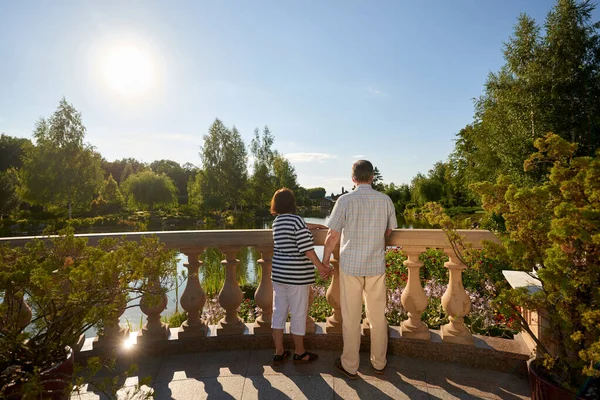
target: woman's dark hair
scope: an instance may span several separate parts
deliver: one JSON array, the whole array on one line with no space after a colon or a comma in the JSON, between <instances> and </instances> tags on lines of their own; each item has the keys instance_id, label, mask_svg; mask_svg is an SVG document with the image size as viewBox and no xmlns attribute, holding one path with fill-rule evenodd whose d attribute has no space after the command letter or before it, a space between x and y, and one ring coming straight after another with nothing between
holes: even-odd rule
<instances>
[{"instance_id":1,"label":"woman's dark hair","mask_svg":"<svg viewBox=\"0 0 600 400\"><path fill-rule=\"evenodd\" d=\"M293 193L290 189L286 188L282 188L276 191L271 201L270 211L272 215L276 215L290 213L295 213L296 209L295 198Z\"/></svg>"}]
</instances>

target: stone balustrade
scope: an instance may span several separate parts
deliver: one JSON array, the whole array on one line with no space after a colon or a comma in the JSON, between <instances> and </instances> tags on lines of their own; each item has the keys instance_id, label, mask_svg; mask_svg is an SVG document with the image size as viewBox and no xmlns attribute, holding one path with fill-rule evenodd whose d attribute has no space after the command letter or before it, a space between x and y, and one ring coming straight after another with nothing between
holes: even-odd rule
<instances>
[{"instance_id":1,"label":"stone balustrade","mask_svg":"<svg viewBox=\"0 0 600 400\"><path fill-rule=\"evenodd\" d=\"M216 329L217 336L239 336L247 333L246 326L237 314L243 299L243 294L236 280L237 255L243 247L254 247L262 257L257 262L262 276L255 294L255 301L261 312L253 326L253 334L258 335L271 334L272 300L272 285L270 280L273 246L271 230L221 230L217 231L183 231L77 235L88 238L90 245L105 237L125 237L131 240L138 240L144 235L156 235L168 248L177 250L187 256L188 279L180 300L182 308L187 312L188 318L179 329L178 340L196 340L207 335L209 330L200 316L206 301L206 295L200 283L199 272L203 265L201 255L206 248L217 248L225 255L221 263L225 269L225 281L218 297L219 304L225 311L225 316L220 320ZM395 229L387 240L386 245L401 247L409 257L404 263L408 269L408 282L400 300L408 313L408 319L403 322L400 328L401 335L413 339L430 340L430 331L420 319L428 301L419 278L419 270L424 264L417 258L428 248L443 249L450 259L444 266L449 269L449 284L442 298L442 304L451 321L441 329L442 341L473 346L473 337L462 321L472 305L462 283L462 271L467 267L459 261L441 230L429 229L418 230L408 229ZM142 298L140 304L141 311L147 316L147 322L138 335L138 345L168 340L169 328L160 319L167 303L166 297L154 298ZM334 251L331 264L335 270L325 297L334 311L327 319L324 330L326 334L341 334L342 324L339 296L339 248ZM120 327L118 318L107 324L104 335L96 339L93 346L101 348L115 346L127 335L127 329ZM481 248L483 240L498 241L490 231L477 230L458 231L475 248ZM14 246L23 245L32 238L0 238L0 243L7 242ZM323 246L326 235L326 230L314 230L315 245ZM315 322L309 317L307 323L307 334L315 333ZM32 318L27 306L23 303L21 319ZM369 325L367 319L363 323L363 333L368 336ZM4 301L19 301L25 303L23 299L10 299L8 295ZM19 322L26 325L28 321L23 320Z\"/></svg>"}]
</instances>

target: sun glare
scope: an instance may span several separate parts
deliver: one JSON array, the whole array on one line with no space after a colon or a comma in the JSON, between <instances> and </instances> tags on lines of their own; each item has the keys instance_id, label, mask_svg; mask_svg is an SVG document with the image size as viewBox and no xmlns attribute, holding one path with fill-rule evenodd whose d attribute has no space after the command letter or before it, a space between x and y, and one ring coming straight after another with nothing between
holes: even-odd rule
<instances>
[{"instance_id":1,"label":"sun glare","mask_svg":"<svg viewBox=\"0 0 600 400\"><path fill-rule=\"evenodd\" d=\"M133 97L145 94L152 86L154 78L153 64L149 56L133 46L118 46L109 50L103 60L103 74L107 85L121 95L127 97Z\"/></svg>"}]
</instances>

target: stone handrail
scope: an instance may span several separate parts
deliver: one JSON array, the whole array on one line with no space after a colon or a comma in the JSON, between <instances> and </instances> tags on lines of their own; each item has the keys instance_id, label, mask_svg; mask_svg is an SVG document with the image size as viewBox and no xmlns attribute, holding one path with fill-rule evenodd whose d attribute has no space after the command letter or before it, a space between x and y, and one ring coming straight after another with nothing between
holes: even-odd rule
<instances>
[{"instance_id":1,"label":"stone handrail","mask_svg":"<svg viewBox=\"0 0 600 400\"><path fill-rule=\"evenodd\" d=\"M207 298L199 282L198 272L202 265L200 254L207 248L217 247L224 255L222 263L226 271L226 278L218 298L221 306L225 311L225 317L220 321L216 330L217 335L243 335L245 326L237 314L243 295L235 279L237 261L236 254L244 247L253 247L262 255L258 263L262 271L262 278L255 295L256 304L263 311L254 324L254 334L270 334L272 298L272 286L270 282L271 265L273 250L272 230L260 230L173 231L97 234L81 234L75 236L88 238L88 244L93 245L103 238L112 237L124 237L129 240L139 240L142 236L155 235L170 249L176 249L187 256L188 281L181 297L182 308L188 313L188 317L179 330L179 340L207 336L206 323L199 318ZM429 330L421 320L421 315L427 305L428 300L419 279L419 270L424 264L418 260L420 254L430 248L442 249L450 258L445 265L449 270L450 281L442 300L443 307L450 317L450 323L441 328L443 341L469 345L473 345L473 337L462 321L472 306L462 284L462 270L466 268L454 253L443 231L436 229L395 229L386 241L386 245L402 247L409 257L405 262L409 272L407 285L402 296L402 303L410 318L402 323L401 330L403 336L429 341ZM168 339L168 328L160 320L160 314L165 308L166 300L150 307L142 301L142 312L147 315L148 321L140 333L140 344ZM331 263L335 270L327 294L327 300L333 308L333 314L327 318L325 333L341 333L341 319L338 269L339 249L335 249ZM113 346L122 340L126 332L119 328L118 320L112 322L105 332L110 338L99 337L93 344L98 347ZM491 232L482 230L458 230L459 234L475 248L482 248L482 240L499 241ZM22 246L33 237L0 238L0 244L7 243L13 246ZM326 230L313 230L315 245L323 246L326 235ZM307 319L307 332L314 332L314 321ZM363 320L363 333L368 334L369 322Z\"/></svg>"}]
</instances>

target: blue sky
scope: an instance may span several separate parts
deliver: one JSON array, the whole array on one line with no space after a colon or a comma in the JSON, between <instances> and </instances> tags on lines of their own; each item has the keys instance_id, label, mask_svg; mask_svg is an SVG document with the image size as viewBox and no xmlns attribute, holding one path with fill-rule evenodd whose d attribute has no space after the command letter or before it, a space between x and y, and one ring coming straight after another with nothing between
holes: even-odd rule
<instances>
[{"instance_id":1,"label":"blue sky","mask_svg":"<svg viewBox=\"0 0 600 400\"><path fill-rule=\"evenodd\" d=\"M0 133L29 138L37 118L50 115L63 95L81 111L88 132L86 138L108 161L129 156L148 162L161 158L200 165L199 150L209 126L217 116L228 126L235 125L249 144L254 128L268 125L275 137L275 148L288 157L295 167L300 184L306 187L324 186L328 193L351 187L350 167L357 158L367 158L380 168L386 183L408 183L417 172L426 173L437 160L445 160L453 148L455 135L473 116L473 98L480 95L487 75L502 66L502 44L507 40L520 12L526 12L541 23L554 2L549 0L359 1L247 1L93 1L89 0L17 1L0 0ZM136 48L148 60L153 76L150 87L138 97L122 96L107 82L102 69L112 48L124 45Z\"/></svg>"}]
</instances>

